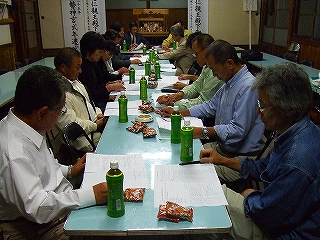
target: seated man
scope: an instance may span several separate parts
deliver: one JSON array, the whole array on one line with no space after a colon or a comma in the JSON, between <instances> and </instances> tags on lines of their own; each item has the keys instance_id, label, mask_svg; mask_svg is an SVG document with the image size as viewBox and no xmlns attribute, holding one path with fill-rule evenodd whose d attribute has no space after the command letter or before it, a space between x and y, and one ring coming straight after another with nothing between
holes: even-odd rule
<instances>
[{"instance_id":1,"label":"seated man","mask_svg":"<svg viewBox=\"0 0 320 240\"><path fill-rule=\"evenodd\" d=\"M164 95L160 96L157 100L160 104L171 105L173 104L179 106L179 110L183 110L195 105L199 104L212 98L216 92L224 83L224 82L213 76L211 69L206 66L206 61L205 54L206 56L207 47L215 40L208 34L201 34L194 38L192 42L192 49L194 53L194 56L199 65L203 67L202 73L197 80L193 82L193 84L187 86L177 93L168 95ZM184 98L186 100L179 101Z\"/></svg>"},{"instance_id":2,"label":"seated man","mask_svg":"<svg viewBox=\"0 0 320 240\"><path fill-rule=\"evenodd\" d=\"M175 26L175 25L170 28L170 31L174 39L177 43L177 49L167 52L158 55L160 60L161 59L174 59L174 64L176 68L175 75L178 76L184 73L186 74L192 65L194 59L190 50L186 46L186 38L184 38L184 36L183 29L179 26Z\"/></svg>"},{"instance_id":3,"label":"seated man","mask_svg":"<svg viewBox=\"0 0 320 240\"><path fill-rule=\"evenodd\" d=\"M162 45L162 49L167 50L165 51L170 51L169 47L172 47L172 45L174 41L172 34L170 33L168 37L164 40L163 39ZM173 25L180 26L181 26L184 32L184 37L187 39L192 32L190 30L186 29L184 29L184 24L182 20L179 20L175 21Z\"/></svg>"},{"instance_id":4,"label":"seated man","mask_svg":"<svg viewBox=\"0 0 320 240\"><path fill-rule=\"evenodd\" d=\"M201 162L209 162L236 170L242 178L262 181L264 185L263 192L248 188L241 194L236 193L227 188L223 187L228 203L227 207L233 224L231 231L232 238L238 239L320 239L320 233L319 229L320 223L320 199L319 195L320 183L320 154L319 150L320 130L310 119L309 112L312 102L312 91L308 76L303 69L292 63L283 63L275 66L263 69L253 86L258 92L259 99L257 112L261 117L266 129L274 131L278 134L273 147L265 158L256 161L249 159L234 159L223 157L212 149L202 150L200 154Z\"/></svg>"},{"instance_id":5,"label":"seated man","mask_svg":"<svg viewBox=\"0 0 320 240\"><path fill-rule=\"evenodd\" d=\"M239 156L256 156L263 145L262 139L264 131L264 126L260 117L255 113L257 108L257 91L251 89L255 78L248 70L246 65L241 65L235 49L232 45L225 41L221 40L215 40L208 48L206 54L207 65L212 71L214 76L216 76L225 83L210 100L181 111L182 116L192 116L201 118L206 117L215 117L215 122L214 127L194 127L194 138L203 138L207 139L212 138L214 142L205 144L204 148L215 148L218 152L224 156L232 157ZM219 169L216 165L216 170L218 175L222 180L231 182L240 178L237 172L232 170ZM162 115L168 116L173 112L172 108L166 107L161 110Z\"/></svg>"},{"instance_id":6,"label":"seated man","mask_svg":"<svg viewBox=\"0 0 320 240\"><path fill-rule=\"evenodd\" d=\"M53 60L57 71L62 74L64 84L66 87L66 104L65 104L67 111L63 114L59 116L56 126L58 130L57 132L61 133L62 129L70 122L75 122L79 124L93 141L96 147L106 123L106 121L99 107L95 107L93 102L84 85L76 79L81 71L81 66L82 60L80 52L72 48L61 48ZM83 136L75 143L75 147L79 150L84 152L88 152L93 150L91 146ZM63 141L61 134L59 134L57 140Z\"/></svg>"},{"instance_id":7,"label":"seated man","mask_svg":"<svg viewBox=\"0 0 320 240\"><path fill-rule=\"evenodd\" d=\"M112 40L116 45L116 50L113 55L111 59L106 62L107 68L108 66L108 71L112 73L113 74L121 74L128 73L128 69L131 64L137 64L141 63L141 60L137 58L131 59L132 55L124 54L123 55L120 51L120 44L121 36L115 30L111 29L108 29L103 36L106 40Z\"/></svg>"},{"instance_id":8,"label":"seated man","mask_svg":"<svg viewBox=\"0 0 320 240\"><path fill-rule=\"evenodd\" d=\"M151 47L150 42L143 37L141 33L138 32L139 30L137 22L133 21L129 23L129 32L125 33L123 38L121 39L120 44L122 46L125 40L129 50L131 50L138 46L141 42L142 43L148 48L150 48Z\"/></svg>"},{"instance_id":9,"label":"seated man","mask_svg":"<svg viewBox=\"0 0 320 240\"><path fill-rule=\"evenodd\" d=\"M106 181L92 187L73 190L72 185L67 179L84 172L85 156L73 166L64 166L59 164L52 154L46 143L45 132L51 130L59 117L65 110L65 94L61 74L51 68L37 65L31 67L22 74L17 83L13 106L6 117L0 121L0 129L1 133L0 140L0 169L1 173L0 196L0 229L5 239L44 239L48 240L69 239L64 233L63 229L64 219L72 210L96 204L106 203L108 194Z\"/></svg>"}]
</instances>

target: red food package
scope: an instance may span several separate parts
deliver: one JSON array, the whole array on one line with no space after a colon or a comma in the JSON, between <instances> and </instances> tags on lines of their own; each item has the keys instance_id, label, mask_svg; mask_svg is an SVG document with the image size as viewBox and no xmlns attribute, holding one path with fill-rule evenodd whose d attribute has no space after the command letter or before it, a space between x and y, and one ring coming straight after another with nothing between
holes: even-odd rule
<instances>
[{"instance_id":1,"label":"red food package","mask_svg":"<svg viewBox=\"0 0 320 240\"><path fill-rule=\"evenodd\" d=\"M145 188L127 188L126 190L125 188L124 195L124 200L127 201L143 201L144 191L145 193Z\"/></svg>"},{"instance_id":2,"label":"red food package","mask_svg":"<svg viewBox=\"0 0 320 240\"><path fill-rule=\"evenodd\" d=\"M154 107L150 105L141 105L138 107L139 109L140 110L144 113L149 113L154 111Z\"/></svg>"},{"instance_id":3,"label":"red food package","mask_svg":"<svg viewBox=\"0 0 320 240\"><path fill-rule=\"evenodd\" d=\"M142 131L144 139L145 138L149 138L157 136L155 135L157 134L155 129L154 128L146 127L148 128L144 128Z\"/></svg>"},{"instance_id":4,"label":"red food package","mask_svg":"<svg viewBox=\"0 0 320 240\"><path fill-rule=\"evenodd\" d=\"M191 222L193 221L193 210L192 208L188 208L182 207L182 206L172 202L168 201L166 203L166 211L167 215L171 218L178 218L181 220L187 220Z\"/></svg>"},{"instance_id":5,"label":"red food package","mask_svg":"<svg viewBox=\"0 0 320 240\"><path fill-rule=\"evenodd\" d=\"M177 218L169 217L166 212L166 205L159 205L159 209L158 213L157 218L161 220L161 219L164 220L168 220L173 222L177 222L175 223L179 222L179 218Z\"/></svg>"}]
</instances>

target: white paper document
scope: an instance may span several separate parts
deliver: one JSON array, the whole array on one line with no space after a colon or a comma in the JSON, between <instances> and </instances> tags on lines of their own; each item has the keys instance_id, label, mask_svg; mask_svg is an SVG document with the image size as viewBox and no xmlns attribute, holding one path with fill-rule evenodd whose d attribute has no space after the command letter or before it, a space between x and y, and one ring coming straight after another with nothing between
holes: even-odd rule
<instances>
[{"instance_id":1,"label":"white paper document","mask_svg":"<svg viewBox=\"0 0 320 240\"><path fill-rule=\"evenodd\" d=\"M147 172L141 154L117 155L107 155L101 154L87 153L86 158L86 162L84 176L81 188L93 186L98 183L106 181L106 173L110 168L110 161L117 160L119 164L119 169L123 172L124 176L124 189L129 188L150 188L150 184L148 180Z\"/></svg>"},{"instance_id":2,"label":"white paper document","mask_svg":"<svg viewBox=\"0 0 320 240\"><path fill-rule=\"evenodd\" d=\"M171 201L184 206L211 206L228 205L227 201L224 195L220 182L218 178L213 164L192 164L188 165L155 165L154 190L154 207L157 207L161 204L165 204L166 201Z\"/></svg>"},{"instance_id":3,"label":"white paper document","mask_svg":"<svg viewBox=\"0 0 320 240\"><path fill-rule=\"evenodd\" d=\"M142 101L140 100L135 100L133 101L128 101L127 108L127 114L130 115L137 115L142 114L142 111L137 108L142 104ZM114 101L116 102L108 102L105 109L104 114L104 116L118 116L119 114L119 105L118 101Z\"/></svg>"},{"instance_id":4,"label":"white paper document","mask_svg":"<svg viewBox=\"0 0 320 240\"><path fill-rule=\"evenodd\" d=\"M171 122L170 118L158 117L156 117L156 119L158 127L158 135L159 139L170 139L171 135ZM194 127L203 127L203 123L202 120L194 117L184 117L181 121L181 128L184 124L184 120L186 119L190 120L190 125Z\"/></svg>"}]
</instances>

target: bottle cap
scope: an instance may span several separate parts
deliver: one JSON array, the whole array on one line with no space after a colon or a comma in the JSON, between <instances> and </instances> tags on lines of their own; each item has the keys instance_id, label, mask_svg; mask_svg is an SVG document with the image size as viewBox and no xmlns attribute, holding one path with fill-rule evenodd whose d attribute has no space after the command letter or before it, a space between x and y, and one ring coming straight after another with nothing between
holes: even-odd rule
<instances>
[{"instance_id":1,"label":"bottle cap","mask_svg":"<svg viewBox=\"0 0 320 240\"><path fill-rule=\"evenodd\" d=\"M121 94L122 96L125 95L125 91L121 91Z\"/></svg>"},{"instance_id":2,"label":"bottle cap","mask_svg":"<svg viewBox=\"0 0 320 240\"><path fill-rule=\"evenodd\" d=\"M179 111L179 106L173 106L173 110L175 111Z\"/></svg>"},{"instance_id":3,"label":"bottle cap","mask_svg":"<svg viewBox=\"0 0 320 240\"><path fill-rule=\"evenodd\" d=\"M186 126L190 126L190 120L189 119L185 119L184 122L185 127Z\"/></svg>"},{"instance_id":4,"label":"bottle cap","mask_svg":"<svg viewBox=\"0 0 320 240\"><path fill-rule=\"evenodd\" d=\"M118 161L114 160L110 162L110 168L113 169L118 169L119 166Z\"/></svg>"}]
</instances>

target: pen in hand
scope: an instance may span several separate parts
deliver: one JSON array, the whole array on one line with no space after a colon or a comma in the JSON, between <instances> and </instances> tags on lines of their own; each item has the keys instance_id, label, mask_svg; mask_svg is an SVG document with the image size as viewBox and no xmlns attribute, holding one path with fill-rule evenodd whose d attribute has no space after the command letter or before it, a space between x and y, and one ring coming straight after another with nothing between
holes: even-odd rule
<instances>
[{"instance_id":1,"label":"pen in hand","mask_svg":"<svg viewBox=\"0 0 320 240\"><path fill-rule=\"evenodd\" d=\"M196 160L198 161L183 162L179 163L179 165L183 165L196 164L201 164L200 160Z\"/></svg>"}]
</instances>

